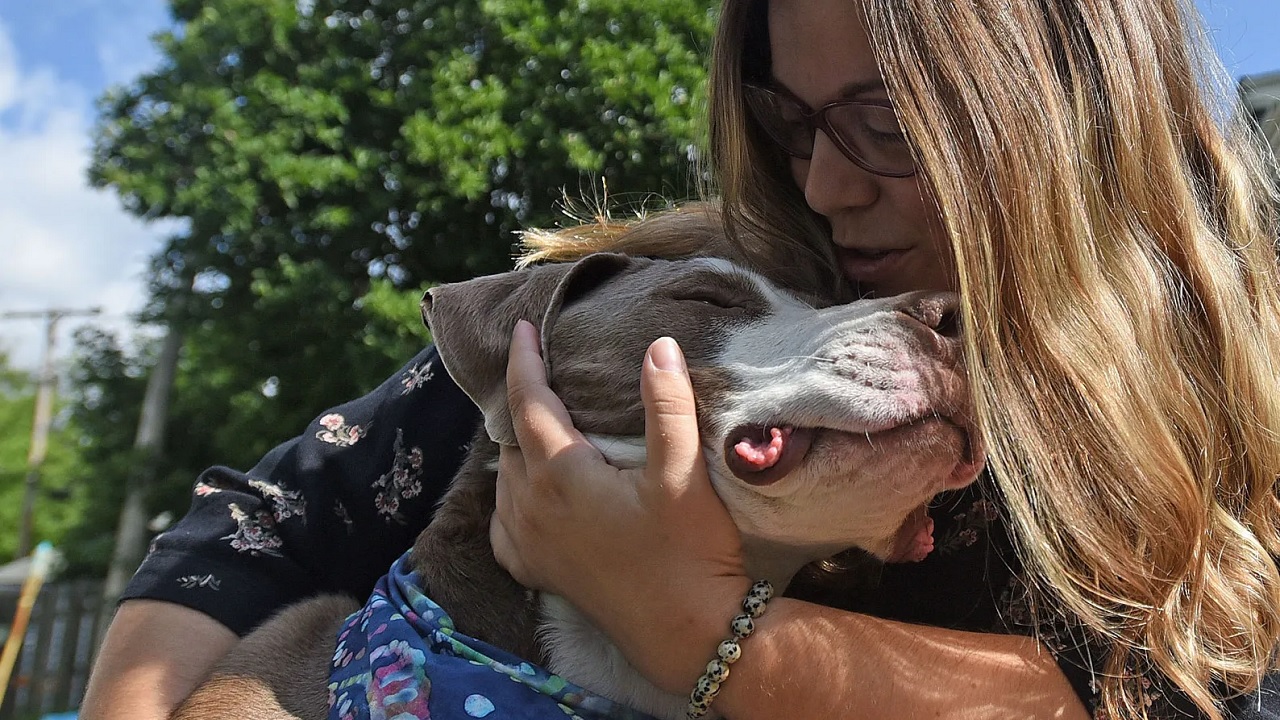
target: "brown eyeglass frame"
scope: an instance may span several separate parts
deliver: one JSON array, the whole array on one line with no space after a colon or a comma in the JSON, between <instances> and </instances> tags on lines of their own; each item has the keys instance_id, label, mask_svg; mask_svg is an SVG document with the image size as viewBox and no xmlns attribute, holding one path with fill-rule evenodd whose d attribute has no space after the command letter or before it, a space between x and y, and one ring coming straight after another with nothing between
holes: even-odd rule
<instances>
[{"instance_id":1,"label":"brown eyeglass frame","mask_svg":"<svg viewBox=\"0 0 1280 720\"><path fill-rule=\"evenodd\" d=\"M765 86L753 83L742 83L744 103L753 119L765 134L787 154L799 159L808 160L812 158L812 147L808 153L796 152L771 131L769 125L761 120L751 103L747 102L746 94L751 91L766 93L794 105L811 134L816 136L816 130L822 130L825 134L847 159L868 172L882 177L903 178L915 176L919 170L913 165L909 172L888 172L871 166L827 120L826 114L833 108L850 106L871 107L894 110L888 102L845 100L835 101L811 110L809 106L785 88Z\"/></svg>"}]
</instances>

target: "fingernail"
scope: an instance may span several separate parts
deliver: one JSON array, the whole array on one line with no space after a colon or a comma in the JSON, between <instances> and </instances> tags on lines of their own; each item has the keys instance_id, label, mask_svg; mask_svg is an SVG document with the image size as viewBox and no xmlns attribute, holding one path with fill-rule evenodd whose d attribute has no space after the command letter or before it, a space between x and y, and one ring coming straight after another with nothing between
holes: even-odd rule
<instances>
[{"instance_id":1,"label":"fingernail","mask_svg":"<svg viewBox=\"0 0 1280 720\"><path fill-rule=\"evenodd\" d=\"M657 369L675 372L684 372L685 366L683 355L677 343L671 337L661 337L650 346L649 353L650 360Z\"/></svg>"},{"instance_id":2,"label":"fingernail","mask_svg":"<svg viewBox=\"0 0 1280 720\"><path fill-rule=\"evenodd\" d=\"M528 343L533 349L538 350L537 332L535 327L528 321L521 319L517 321L513 333L513 340L519 338Z\"/></svg>"}]
</instances>

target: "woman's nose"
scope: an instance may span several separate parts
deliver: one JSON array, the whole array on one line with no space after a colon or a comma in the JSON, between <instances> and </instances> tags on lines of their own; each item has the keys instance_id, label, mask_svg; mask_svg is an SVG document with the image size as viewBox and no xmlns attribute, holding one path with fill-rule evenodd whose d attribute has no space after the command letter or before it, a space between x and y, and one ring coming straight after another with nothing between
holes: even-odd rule
<instances>
[{"instance_id":1,"label":"woman's nose","mask_svg":"<svg viewBox=\"0 0 1280 720\"><path fill-rule=\"evenodd\" d=\"M822 130L816 130L812 156L807 162L807 169L803 174L802 187L808 206L818 214L831 217L844 210L869 206L878 199L880 190L877 177L851 162Z\"/></svg>"}]
</instances>

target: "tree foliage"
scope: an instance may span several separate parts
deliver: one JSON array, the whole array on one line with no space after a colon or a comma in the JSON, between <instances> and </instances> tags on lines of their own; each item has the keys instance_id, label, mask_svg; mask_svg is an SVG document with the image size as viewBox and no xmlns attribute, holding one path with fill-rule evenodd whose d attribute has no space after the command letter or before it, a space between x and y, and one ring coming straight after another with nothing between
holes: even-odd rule
<instances>
[{"instance_id":1,"label":"tree foliage","mask_svg":"<svg viewBox=\"0 0 1280 720\"><path fill-rule=\"evenodd\" d=\"M0 537L0 563L12 560L16 554L26 480L36 393L36 380L25 373L9 367L7 358L0 352L0 422L8 431L0 435L0 527L6 530ZM71 529L81 522L87 499L76 472L80 466L83 434L67 411L70 403L58 401L48 441L48 452L40 469L33 530L36 540L50 540L60 545Z\"/></svg>"},{"instance_id":2,"label":"tree foliage","mask_svg":"<svg viewBox=\"0 0 1280 720\"><path fill-rule=\"evenodd\" d=\"M154 341L140 340L134 348L125 348L113 334L89 327L77 330L67 400L71 424L79 434L77 462L68 472L68 484L74 488L78 501L76 524L65 536L61 547L69 574L101 574L110 558L115 538L115 528L127 481L139 461L133 450L148 369L152 363L155 350Z\"/></svg>"},{"instance_id":3,"label":"tree foliage","mask_svg":"<svg viewBox=\"0 0 1280 720\"><path fill-rule=\"evenodd\" d=\"M704 59L713 21L706 4L691 1L387 0L368 2L271 0L174 1L181 30L158 38L167 62L160 70L104 97L91 175L95 183L116 187L128 208L143 216L188 218L193 231L172 241L156 279L202 277L226 307L248 299L249 274L284 255L321 261L361 293L363 279L385 275L398 284L456 280L509 267L513 229L554 222L560 196L602 177L614 194L659 193L683 198L693 191L690 161L699 142Z\"/></svg>"},{"instance_id":4,"label":"tree foliage","mask_svg":"<svg viewBox=\"0 0 1280 720\"><path fill-rule=\"evenodd\" d=\"M170 323L186 337L170 414L170 439L153 506L181 511L194 475L212 463L246 467L326 407L368 391L427 341L416 306L424 286L509 269L515 230L556 223L562 198L601 193L640 204L653 197L680 199L695 194L695 149L701 145L705 62L714 20L709 2L695 0L170 0L176 27L156 37L164 59L158 69L102 97L90 176L96 185L115 189L127 209L145 218L184 218L187 226L153 258L147 319ZM119 462L131 445L111 434L126 405L136 415L149 349L121 350L106 336L83 337L80 409L88 433ZM114 392L112 403L91 402Z\"/></svg>"}]
</instances>

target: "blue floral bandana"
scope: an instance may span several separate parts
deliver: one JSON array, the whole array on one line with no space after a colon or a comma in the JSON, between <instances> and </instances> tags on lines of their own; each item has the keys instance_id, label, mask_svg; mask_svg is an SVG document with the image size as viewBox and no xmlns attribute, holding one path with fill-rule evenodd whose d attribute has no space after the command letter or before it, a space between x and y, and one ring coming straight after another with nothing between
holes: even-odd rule
<instances>
[{"instance_id":1,"label":"blue floral bandana","mask_svg":"<svg viewBox=\"0 0 1280 720\"><path fill-rule=\"evenodd\" d=\"M457 632L448 614L424 594L419 576L412 572L407 553L399 558L378 583L364 608L351 615L340 629L329 683L330 720L459 720L477 718L508 720L649 720L653 718L583 689L491 645Z\"/></svg>"}]
</instances>

